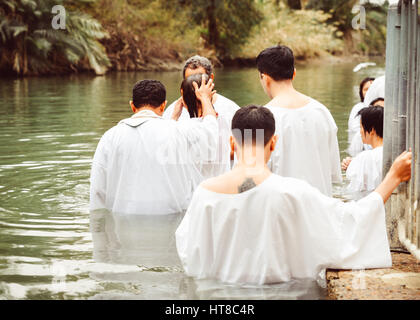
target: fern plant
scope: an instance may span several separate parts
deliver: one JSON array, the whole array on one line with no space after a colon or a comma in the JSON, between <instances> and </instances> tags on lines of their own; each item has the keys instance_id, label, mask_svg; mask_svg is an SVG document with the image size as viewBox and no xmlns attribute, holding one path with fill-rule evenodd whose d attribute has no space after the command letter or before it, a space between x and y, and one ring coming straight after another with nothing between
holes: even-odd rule
<instances>
[{"instance_id":1,"label":"fern plant","mask_svg":"<svg viewBox=\"0 0 420 320\"><path fill-rule=\"evenodd\" d=\"M76 5L87 0L74 0L70 1L60 0L0 0L0 69L4 72L12 72L19 75L54 73L69 69L76 70L83 68L93 69L96 74L104 74L110 64L104 48L98 40L109 37L98 21L85 14L73 9ZM51 11L54 5L63 5L66 10L65 29L53 29L51 23L54 15Z\"/></svg>"}]
</instances>

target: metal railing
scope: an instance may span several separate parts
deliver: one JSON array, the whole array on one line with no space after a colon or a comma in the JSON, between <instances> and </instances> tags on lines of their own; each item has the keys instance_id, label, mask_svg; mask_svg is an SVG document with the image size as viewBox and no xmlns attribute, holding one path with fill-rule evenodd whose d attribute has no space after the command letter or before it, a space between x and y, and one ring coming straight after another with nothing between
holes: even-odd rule
<instances>
[{"instance_id":1,"label":"metal railing","mask_svg":"<svg viewBox=\"0 0 420 320\"><path fill-rule=\"evenodd\" d=\"M400 185L386 205L387 219L387 226L391 249L400 249L407 250L420 260L420 157L420 66L420 52L418 48L420 43L420 21L418 13L418 0L400 0L398 4L389 5L387 27L385 107L384 128L384 138L383 173L386 174L395 158L402 152L411 148L413 153L412 168L412 176L410 181Z\"/></svg>"}]
</instances>

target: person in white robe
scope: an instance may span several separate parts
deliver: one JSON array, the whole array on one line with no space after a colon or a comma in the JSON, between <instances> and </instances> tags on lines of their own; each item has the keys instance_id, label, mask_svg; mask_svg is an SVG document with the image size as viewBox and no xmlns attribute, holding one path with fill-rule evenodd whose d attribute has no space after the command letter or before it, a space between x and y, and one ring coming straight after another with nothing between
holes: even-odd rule
<instances>
[{"instance_id":1,"label":"person in white robe","mask_svg":"<svg viewBox=\"0 0 420 320\"><path fill-rule=\"evenodd\" d=\"M232 147L237 155L238 163L229 173L202 182L194 193L191 203L176 233L176 245L181 262L187 275L200 279L215 279L228 283L261 285L288 281L295 278L317 278L326 268L345 269L386 268L392 265L386 229L384 204L400 182L409 180L411 172L411 152L405 152L397 158L383 182L373 193L358 201L345 202L326 196L303 180L279 176L271 172L266 164L276 147L275 124L273 115L267 108L252 106L243 108L236 113L232 122Z\"/></svg>"},{"instance_id":2,"label":"person in white robe","mask_svg":"<svg viewBox=\"0 0 420 320\"><path fill-rule=\"evenodd\" d=\"M376 78L371 85L366 93L365 97L364 102L367 107L371 105L372 105L373 101L379 98L385 98L385 76L381 76L377 78Z\"/></svg>"},{"instance_id":3,"label":"person in white robe","mask_svg":"<svg viewBox=\"0 0 420 320\"><path fill-rule=\"evenodd\" d=\"M351 157L355 157L356 156L360 153L365 150L370 150L372 149L371 145L364 143L362 139L360 128L360 116L356 114L355 120L356 119L359 123L359 131L354 135L350 144L347 150ZM371 105L369 106L377 106L384 107L384 98L380 97L372 101Z\"/></svg>"},{"instance_id":4,"label":"person in white robe","mask_svg":"<svg viewBox=\"0 0 420 320\"><path fill-rule=\"evenodd\" d=\"M359 102L355 105L353 107L350 113L348 121L348 140L349 146L352 141L354 135L360 132L360 118L356 116L360 110L365 107L366 107L364 103L364 98L370 86L375 79L376 78L369 77L365 77L361 82L359 86L359 92L360 102Z\"/></svg>"},{"instance_id":5,"label":"person in white robe","mask_svg":"<svg viewBox=\"0 0 420 320\"><path fill-rule=\"evenodd\" d=\"M260 80L265 92L272 100L265 105L273 113L276 120L276 130L279 140L268 165L271 171L282 176L303 179L326 195L332 195L332 184L342 182L339 148L337 136L337 126L329 110L321 103L295 90L292 83L296 75L293 52L290 48L283 46L277 46L263 50L257 58L257 67L260 74Z\"/></svg>"},{"instance_id":6,"label":"person in white robe","mask_svg":"<svg viewBox=\"0 0 420 320\"><path fill-rule=\"evenodd\" d=\"M373 106L360 110L358 114L360 116L361 126L361 135L364 144L370 145L373 149L363 151L355 157L343 160L342 166L345 171L346 169L346 178L350 181L347 190L358 198L359 198L373 191L382 182L382 169L383 147L383 122L384 108L379 106Z\"/></svg>"},{"instance_id":7,"label":"person in white robe","mask_svg":"<svg viewBox=\"0 0 420 320\"><path fill-rule=\"evenodd\" d=\"M202 163L199 169L204 178L214 177L230 170L231 166L231 155L229 143L229 137L231 136L230 121L226 121L226 117L222 117L216 111L219 128L219 135L217 152L214 159L206 163ZM194 86L193 87L194 82L200 82L203 76L204 76L206 82L211 78L206 74L192 74L181 83L181 97L177 102L177 104L182 104L182 111L187 109L190 116L187 120L190 121L203 121L202 112L202 107L200 101L196 98Z\"/></svg>"},{"instance_id":8,"label":"person in white robe","mask_svg":"<svg viewBox=\"0 0 420 320\"><path fill-rule=\"evenodd\" d=\"M183 80L187 79L190 76L196 74L207 74L214 82L215 78L213 67L211 63L207 58L197 55L190 58L185 62L182 75L183 75ZM236 103L224 96L217 92L212 98L212 102L215 109L218 114L220 119L224 119L228 124L229 128L230 128L231 121L234 114L239 108L239 107ZM179 99L175 101L165 109L163 116L166 119L170 119L174 111L176 105ZM183 106L186 108L182 110L179 120L183 120L188 119L191 117L186 106Z\"/></svg>"},{"instance_id":9,"label":"person in white robe","mask_svg":"<svg viewBox=\"0 0 420 320\"><path fill-rule=\"evenodd\" d=\"M198 169L199 164L215 156L217 145L218 129L215 112L211 104L211 97L214 85L211 80L197 88L196 93L202 104L203 112L203 120L199 122L188 121L180 122L175 121L182 111L179 107L172 120L165 120L161 117L166 103L166 92L164 86L159 81L149 80L144 80L137 83L133 89L133 99L130 103L134 115L130 118L122 120L119 124L108 130L99 141L92 163L90 183L90 210L106 209L117 213L126 214L161 215L181 212L187 208L194 190L203 179Z\"/></svg>"},{"instance_id":10,"label":"person in white robe","mask_svg":"<svg viewBox=\"0 0 420 320\"><path fill-rule=\"evenodd\" d=\"M225 153L229 151L229 138L231 134L230 128L233 115L240 108L237 104L219 93L215 93L212 98L212 102L217 115L217 119L219 127L219 144L220 152L217 157L217 162L219 165L214 164L210 171L208 166L203 173L206 177L212 177L223 173L230 170L233 157L230 153L226 155ZM185 63L183 70L183 81L196 74L205 74L214 81L215 77L212 64L207 58L197 55L188 59ZM174 110L182 101L182 88L181 91L181 97L175 101L168 107L164 110L163 118L168 119L172 117ZM179 119L180 121L187 120L194 117L188 110L187 106L184 102L182 112Z\"/></svg>"}]
</instances>

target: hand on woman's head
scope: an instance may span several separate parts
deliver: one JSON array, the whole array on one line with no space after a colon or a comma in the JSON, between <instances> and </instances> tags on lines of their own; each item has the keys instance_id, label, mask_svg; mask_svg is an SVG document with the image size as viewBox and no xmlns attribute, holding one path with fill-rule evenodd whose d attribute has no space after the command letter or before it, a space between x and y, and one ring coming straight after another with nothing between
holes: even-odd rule
<instances>
[{"instance_id":1,"label":"hand on woman's head","mask_svg":"<svg viewBox=\"0 0 420 320\"><path fill-rule=\"evenodd\" d=\"M206 84L206 77L203 73L200 86L199 87L196 81L193 82L193 85L197 99L203 102L203 100L208 99L211 101L213 96L216 92L217 91L213 91L214 87L213 79L210 78L208 82Z\"/></svg>"}]
</instances>

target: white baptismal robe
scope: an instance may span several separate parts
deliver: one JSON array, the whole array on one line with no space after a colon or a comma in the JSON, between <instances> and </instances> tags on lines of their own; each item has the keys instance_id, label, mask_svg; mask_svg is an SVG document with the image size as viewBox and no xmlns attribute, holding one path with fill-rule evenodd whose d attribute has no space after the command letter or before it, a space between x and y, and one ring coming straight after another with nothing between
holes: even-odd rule
<instances>
[{"instance_id":1,"label":"white baptismal robe","mask_svg":"<svg viewBox=\"0 0 420 320\"><path fill-rule=\"evenodd\" d=\"M383 147L381 146L374 149L364 151L353 158L346 172L346 176L350 181L350 182L347 188L349 192L356 193L360 193L363 195L376 189L376 188L382 181L382 169Z\"/></svg>"},{"instance_id":2,"label":"white baptismal robe","mask_svg":"<svg viewBox=\"0 0 420 320\"><path fill-rule=\"evenodd\" d=\"M359 132L360 132L360 116L357 115L360 110L366 107L364 103L363 102L359 102L353 107L350 113L348 123L348 139L349 145L352 141L354 136Z\"/></svg>"},{"instance_id":3,"label":"white baptismal robe","mask_svg":"<svg viewBox=\"0 0 420 320\"><path fill-rule=\"evenodd\" d=\"M385 76L381 76L381 77L376 78L371 85L366 93L364 100L365 106L368 107L375 99L380 98L385 98Z\"/></svg>"},{"instance_id":4,"label":"white baptismal robe","mask_svg":"<svg viewBox=\"0 0 420 320\"><path fill-rule=\"evenodd\" d=\"M360 131L354 135L350 144L347 150L347 151L352 157L356 157L359 154L365 150L370 150L372 149L370 145L366 144L364 144L361 136Z\"/></svg>"},{"instance_id":5,"label":"white baptismal robe","mask_svg":"<svg viewBox=\"0 0 420 320\"><path fill-rule=\"evenodd\" d=\"M348 269L381 268L392 265L385 224L385 212L382 198L376 191L360 201L344 202L324 195L304 181L272 175L255 188L238 194L221 194L206 189L200 185L194 193L193 198L184 218L176 232L176 243L179 256L187 275L199 278L211 278L230 283L266 284L288 281L294 278L315 278L327 268Z\"/></svg>"},{"instance_id":6,"label":"white baptismal robe","mask_svg":"<svg viewBox=\"0 0 420 320\"><path fill-rule=\"evenodd\" d=\"M219 128L219 141L217 155L214 162L201 166L201 172L205 179L217 176L229 171L231 167L230 156L230 143L229 139L231 135L231 125L232 119L237 110L239 110L239 106L229 99L219 94L218 94L214 104L214 108L218 115L217 120ZM166 108L163 117L166 119L171 119L174 109L176 101ZM189 120L190 116L186 108L183 108L178 121Z\"/></svg>"},{"instance_id":7,"label":"white baptismal robe","mask_svg":"<svg viewBox=\"0 0 420 320\"><path fill-rule=\"evenodd\" d=\"M123 120L104 134L99 143L93 159L91 174L90 203L90 210L107 209L114 212L126 214L158 214L162 215L180 212L188 207L193 192L200 182L204 179L198 169L202 162L215 157L217 145L218 127L215 116L207 116L201 121L187 121L179 122L172 120L164 120L151 111L146 110L137 113L130 118Z\"/></svg>"},{"instance_id":8,"label":"white baptismal robe","mask_svg":"<svg viewBox=\"0 0 420 320\"><path fill-rule=\"evenodd\" d=\"M290 109L279 107L265 106L274 114L276 125L276 133L278 136L278 141L275 149L271 156L268 166L272 172L285 177L291 177L301 179L306 181L326 195L332 195L332 182L342 182L339 148L337 137L337 127L331 114L327 108L316 100L312 99L306 106L296 109Z\"/></svg>"}]
</instances>

